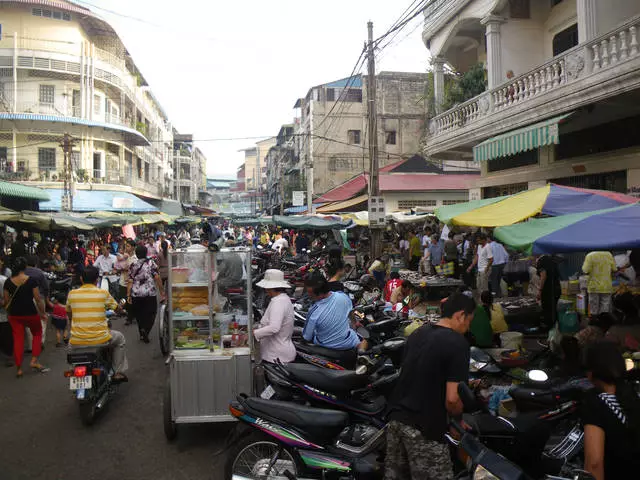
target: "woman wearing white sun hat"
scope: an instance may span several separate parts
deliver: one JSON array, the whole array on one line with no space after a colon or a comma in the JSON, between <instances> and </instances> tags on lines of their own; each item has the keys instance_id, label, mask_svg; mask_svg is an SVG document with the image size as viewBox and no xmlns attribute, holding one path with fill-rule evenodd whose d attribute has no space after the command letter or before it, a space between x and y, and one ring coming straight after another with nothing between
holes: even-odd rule
<instances>
[{"instance_id":1,"label":"woman wearing white sun hat","mask_svg":"<svg viewBox=\"0 0 640 480\"><path fill-rule=\"evenodd\" d=\"M284 274L281 270L270 269L265 272L264 278L256 286L263 288L271 299L258 328L254 330L254 336L260 343L261 360L268 362L274 362L278 360L284 363L291 362L296 358L296 349L291 339L294 327L294 310L290 299L286 292L291 286L284 278Z\"/></svg>"}]
</instances>

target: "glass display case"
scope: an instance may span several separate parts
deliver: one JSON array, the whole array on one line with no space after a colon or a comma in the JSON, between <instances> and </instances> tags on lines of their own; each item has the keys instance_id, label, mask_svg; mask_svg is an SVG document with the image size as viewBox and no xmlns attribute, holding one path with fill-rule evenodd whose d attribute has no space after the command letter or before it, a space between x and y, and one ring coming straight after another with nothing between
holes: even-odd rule
<instances>
[{"instance_id":1,"label":"glass display case","mask_svg":"<svg viewBox=\"0 0 640 480\"><path fill-rule=\"evenodd\" d=\"M240 393L253 394L252 356L253 352L252 329L251 250L247 249L226 249L220 252L211 252L201 246L197 246L171 252L169 258L168 294L169 342L171 352L167 361L170 367L164 402L165 433L170 440L176 433L176 424L229 421L234 419L228 412L228 404Z\"/></svg>"}]
</instances>

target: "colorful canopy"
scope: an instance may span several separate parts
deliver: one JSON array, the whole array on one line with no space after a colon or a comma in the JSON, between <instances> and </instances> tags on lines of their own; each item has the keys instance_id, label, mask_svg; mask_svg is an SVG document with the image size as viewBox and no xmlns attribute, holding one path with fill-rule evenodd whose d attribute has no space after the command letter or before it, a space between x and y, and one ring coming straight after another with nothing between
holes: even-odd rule
<instances>
[{"instance_id":1,"label":"colorful canopy","mask_svg":"<svg viewBox=\"0 0 640 480\"><path fill-rule=\"evenodd\" d=\"M293 216L283 216L273 215L273 221L276 225L288 228L307 230L318 230L341 229L353 226L353 222L350 220L343 220L339 217L329 216L315 216L311 215Z\"/></svg>"},{"instance_id":2,"label":"colorful canopy","mask_svg":"<svg viewBox=\"0 0 640 480\"><path fill-rule=\"evenodd\" d=\"M556 216L600 210L633 203L639 199L630 196L608 191L584 189L553 184L548 184L543 187L508 196L474 201L437 208L435 212L440 221L449 224L482 227L495 227L515 224L533 216L541 214Z\"/></svg>"},{"instance_id":3,"label":"colorful canopy","mask_svg":"<svg viewBox=\"0 0 640 480\"><path fill-rule=\"evenodd\" d=\"M640 204L636 203L613 208L583 213L573 214L550 218L534 219L515 225L498 227L494 230L494 234L497 239L509 246L535 254L552 253L582 252L597 250L625 250L635 248L640 248Z\"/></svg>"}]
</instances>

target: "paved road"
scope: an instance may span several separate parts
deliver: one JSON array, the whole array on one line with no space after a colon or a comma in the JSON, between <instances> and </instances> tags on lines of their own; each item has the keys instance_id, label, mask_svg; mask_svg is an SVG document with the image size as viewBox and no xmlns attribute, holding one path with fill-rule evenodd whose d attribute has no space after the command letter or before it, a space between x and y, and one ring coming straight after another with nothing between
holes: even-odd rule
<instances>
[{"instance_id":1,"label":"paved road","mask_svg":"<svg viewBox=\"0 0 640 480\"><path fill-rule=\"evenodd\" d=\"M162 392L167 373L157 342L157 334L153 335L151 344L145 345L138 341L135 326L124 327L121 320L116 320L113 327L125 332L130 366L129 374L130 382L121 386L108 408L92 427L85 427L81 424L76 405L68 390L68 380L62 376L66 363L64 349L56 349L52 342L54 335L49 330L46 348L41 358L42 363L52 368L48 374L37 374L26 371L22 379L15 379L15 370L0 365L0 480L188 480L222 480L224 460L223 455L213 455L223 447L229 427L212 424L181 427L176 443L168 444L164 436L162 421Z\"/></svg>"}]
</instances>

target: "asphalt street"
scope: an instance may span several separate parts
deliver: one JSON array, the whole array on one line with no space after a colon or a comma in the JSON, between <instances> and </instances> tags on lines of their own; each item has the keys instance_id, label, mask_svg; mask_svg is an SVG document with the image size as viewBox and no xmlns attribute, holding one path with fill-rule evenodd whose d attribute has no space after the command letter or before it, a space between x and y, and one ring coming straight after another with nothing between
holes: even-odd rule
<instances>
[{"instance_id":1,"label":"asphalt street","mask_svg":"<svg viewBox=\"0 0 640 480\"><path fill-rule=\"evenodd\" d=\"M223 479L224 454L215 454L223 449L230 426L215 424L181 426L176 441L168 443L164 435L162 417L162 394L168 371L158 345L157 332L153 334L149 345L139 342L135 325L124 327L122 320L115 320L113 327L125 333L129 360L129 383L121 385L116 395L93 426L85 427L81 423L76 402L69 390L69 381L62 375L67 366L65 349L55 348L55 333L50 329L41 362L52 370L44 374L28 371L29 356L25 354L25 373L23 378L15 379L15 369L0 364L0 480L212 480Z\"/></svg>"}]
</instances>

